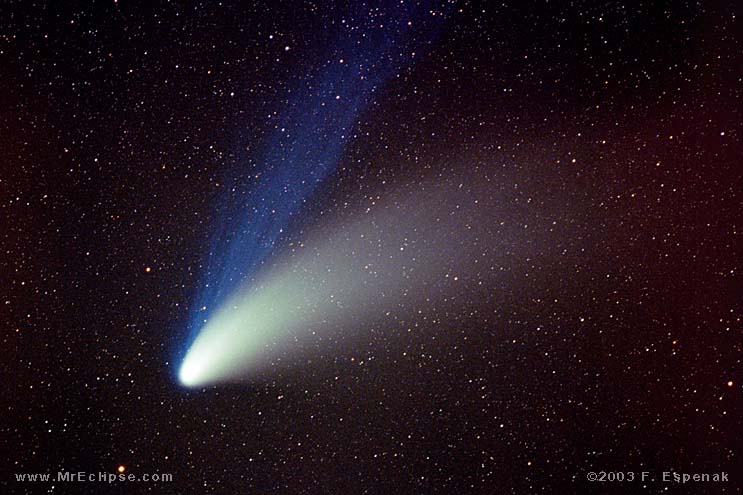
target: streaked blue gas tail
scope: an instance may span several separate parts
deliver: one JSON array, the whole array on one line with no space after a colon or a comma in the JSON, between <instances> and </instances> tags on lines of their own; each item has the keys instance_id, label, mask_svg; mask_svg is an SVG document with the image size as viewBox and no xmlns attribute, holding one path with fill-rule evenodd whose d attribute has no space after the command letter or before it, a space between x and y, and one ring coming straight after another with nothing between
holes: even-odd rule
<instances>
[{"instance_id":1,"label":"streaked blue gas tail","mask_svg":"<svg viewBox=\"0 0 743 495\"><path fill-rule=\"evenodd\" d=\"M335 170L358 116L373 100L373 94L387 80L411 63L411 53L424 51L426 45L439 29L444 16L432 16L430 6L391 2L380 8L358 7L355 13L335 22L336 42L317 63L314 71L297 79L302 82L294 87L269 124L271 129L261 151L252 161L260 164L257 173L245 173L233 178L215 214L214 234L209 244L207 261L189 311L188 334L183 352L189 348L204 324L218 307L255 274L265 260L279 248L287 228L320 183Z\"/></svg>"}]
</instances>

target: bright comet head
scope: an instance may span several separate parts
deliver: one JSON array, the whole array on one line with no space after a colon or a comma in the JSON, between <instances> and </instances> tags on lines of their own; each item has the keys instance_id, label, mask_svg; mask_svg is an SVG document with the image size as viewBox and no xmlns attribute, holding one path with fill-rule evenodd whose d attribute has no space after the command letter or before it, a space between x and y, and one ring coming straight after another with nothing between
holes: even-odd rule
<instances>
[{"instance_id":1,"label":"bright comet head","mask_svg":"<svg viewBox=\"0 0 743 495\"><path fill-rule=\"evenodd\" d=\"M179 371L178 377L181 384L185 386L190 387L197 385L199 382L199 365L195 362L195 359L189 359L187 358L182 364Z\"/></svg>"}]
</instances>

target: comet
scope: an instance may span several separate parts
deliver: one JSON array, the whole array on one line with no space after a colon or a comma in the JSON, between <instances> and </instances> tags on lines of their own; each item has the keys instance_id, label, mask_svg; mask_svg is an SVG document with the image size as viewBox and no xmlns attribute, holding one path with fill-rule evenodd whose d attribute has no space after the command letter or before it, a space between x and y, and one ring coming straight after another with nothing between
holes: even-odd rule
<instances>
[{"instance_id":1,"label":"comet","mask_svg":"<svg viewBox=\"0 0 743 495\"><path fill-rule=\"evenodd\" d=\"M342 157L348 140L353 136L359 116L370 106L383 84L413 62L410 53L422 53L443 22L445 15L431 16L424 4L399 3L387 5L374 17L363 10L352 12L327 35L324 55L311 64L274 113L266 117L267 135L259 150L225 173L225 193L214 209L214 233L207 247L200 282L196 286L188 324L188 336L177 378L184 386L197 386L229 379L270 365L289 339L298 339L310 329L318 329L348 305L355 303L372 288L380 284L365 285L363 266L373 266L377 273L383 272L378 259L359 265L347 249L362 249L363 243L374 242L370 231L359 245L343 245L343 235L350 235L350 231L339 229L329 243L313 242L302 248L287 245L290 233L296 235L297 225L307 222L303 212L318 186L331 176ZM360 233L361 224L347 223L344 228Z\"/></svg>"}]
</instances>

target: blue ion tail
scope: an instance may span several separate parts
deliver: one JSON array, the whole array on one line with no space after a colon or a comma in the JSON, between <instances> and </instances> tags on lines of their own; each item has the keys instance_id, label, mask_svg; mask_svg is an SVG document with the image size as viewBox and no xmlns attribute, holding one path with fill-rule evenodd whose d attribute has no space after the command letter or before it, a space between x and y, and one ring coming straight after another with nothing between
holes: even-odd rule
<instances>
[{"instance_id":1,"label":"blue ion tail","mask_svg":"<svg viewBox=\"0 0 743 495\"><path fill-rule=\"evenodd\" d=\"M244 353L245 359L253 359L251 348L214 346L197 357L191 350L200 340L204 328L225 318L225 307L254 280L260 266L277 251L293 217L298 214L320 183L335 170L359 115L370 103L379 87L411 62L415 51L421 52L441 21L442 16L431 16L431 8L391 2L376 16L369 16L365 10L338 19L333 25L335 39L327 53L290 93L287 102L267 124L272 130L262 147L263 151L250 159L260 165L258 174L251 174L245 179L235 178L215 212L214 233L209 246L208 261L190 311L187 344L177 379L184 385L196 385L207 367L215 366L221 353ZM279 331L263 315L255 321L238 318L241 324L261 324L264 332Z\"/></svg>"}]
</instances>

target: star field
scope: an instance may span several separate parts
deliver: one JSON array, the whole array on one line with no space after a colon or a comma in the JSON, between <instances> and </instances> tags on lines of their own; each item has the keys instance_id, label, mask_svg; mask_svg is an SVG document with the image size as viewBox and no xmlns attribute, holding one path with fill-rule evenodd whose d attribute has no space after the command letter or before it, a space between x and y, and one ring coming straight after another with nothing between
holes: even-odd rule
<instances>
[{"instance_id":1,"label":"star field","mask_svg":"<svg viewBox=\"0 0 743 495\"><path fill-rule=\"evenodd\" d=\"M677 493L738 493L740 482L743 213L741 27L735 2L407 2L381 3L246 2L140 3L112 0L93 4L8 2L0 6L0 296L2 322L0 450L4 455L0 489L3 493ZM187 350L229 295L266 286L276 291L254 308L290 307L264 328L259 346L283 342L251 368L235 353L233 367L207 383L187 388L177 378ZM173 482L18 482L16 474L61 472L172 473ZM730 473L730 482L678 484L661 480L662 473ZM588 472L650 472L652 479L592 484Z\"/></svg>"}]
</instances>

